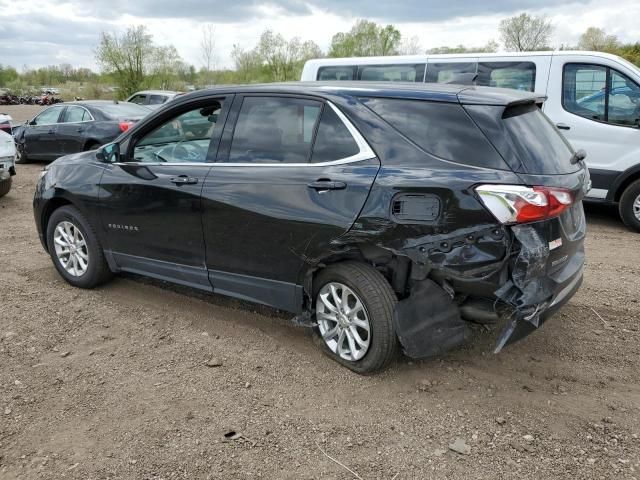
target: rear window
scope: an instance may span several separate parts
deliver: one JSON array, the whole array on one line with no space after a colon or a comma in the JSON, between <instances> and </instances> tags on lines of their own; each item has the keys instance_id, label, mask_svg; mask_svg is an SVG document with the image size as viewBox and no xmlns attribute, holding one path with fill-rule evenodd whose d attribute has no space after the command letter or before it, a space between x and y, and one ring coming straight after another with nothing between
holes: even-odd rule
<instances>
[{"instance_id":1,"label":"rear window","mask_svg":"<svg viewBox=\"0 0 640 480\"><path fill-rule=\"evenodd\" d=\"M466 109L505 159L517 173L544 174L565 174L577 171L581 167L570 163L573 152L569 144L559 132L548 118L534 103L507 107L475 105L465 106Z\"/></svg>"},{"instance_id":2,"label":"rear window","mask_svg":"<svg viewBox=\"0 0 640 480\"><path fill-rule=\"evenodd\" d=\"M459 104L416 100L373 98L363 98L363 103L406 137L427 152L443 159L463 164L496 169L507 170L508 167L495 149Z\"/></svg>"},{"instance_id":3,"label":"rear window","mask_svg":"<svg viewBox=\"0 0 640 480\"><path fill-rule=\"evenodd\" d=\"M141 117L147 115L151 110L148 108L143 106L125 102L116 103L101 105L97 106L103 113L112 118Z\"/></svg>"}]
</instances>

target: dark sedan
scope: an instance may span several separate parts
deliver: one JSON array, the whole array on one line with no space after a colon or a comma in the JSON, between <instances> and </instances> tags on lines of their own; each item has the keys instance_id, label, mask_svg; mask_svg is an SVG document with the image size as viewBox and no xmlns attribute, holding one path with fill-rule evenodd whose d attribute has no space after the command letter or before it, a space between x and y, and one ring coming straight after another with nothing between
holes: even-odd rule
<instances>
[{"instance_id":1,"label":"dark sedan","mask_svg":"<svg viewBox=\"0 0 640 480\"><path fill-rule=\"evenodd\" d=\"M54 160L60 156L94 149L113 140L136 122L151 112L149 108L131 103L93 100L93 101L72 102L51 106L14 131L14 136L17 146L17 163L25 163L31 160Z\"/></svg>"}]
</instances>

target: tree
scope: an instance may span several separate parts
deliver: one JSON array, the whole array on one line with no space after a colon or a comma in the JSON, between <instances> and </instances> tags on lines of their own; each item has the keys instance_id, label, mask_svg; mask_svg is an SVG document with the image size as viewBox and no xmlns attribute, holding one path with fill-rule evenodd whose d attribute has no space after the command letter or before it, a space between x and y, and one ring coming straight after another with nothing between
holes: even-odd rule
<instances>
[{"instance_id":1,"label":"tree","mask_svg":"<svg viewBox=\"0 0 640 480\"><path fill-rule=\"evenodd\" d=\"M231 56L234 62L237 79L240 83L246 83L258 80L258 76L262 66L262 60L256 49L253 49L248 51L241 47L240 45L234 44L231 52Z\"/></svg>"},{"instance_id":2,"label":"tree","mask_svg":"<svg viewBox=\"0 0 640 480\"><path fill-rule=\"evenodd\" d=\"M398 53L402 55L416 55L422 53L423 49L417 36L412 36L411 38L402 40L398 49Z\"/></svg>"},{"instance_id":3,"label":"tree","mask_svg":"<svg viewBox=\"0 0 640 480\"><path fill-rule=\"evenodd\" d=\"M426 53L433 54L444 54L467 53L495 53L498 49L498 44L494 40L490 40L485 46L481 47L466 47L461 44L455 47L451 47L445 46L429 49Z\"/></svg>"},{"instance_id":4,"label":"tree","mask_svg":"<svg viewBox=\"0 0 640 480\"><path fill-rule=\"evenodd\" d=\"M258 56L267 67L270 72L271 81L280 81L295 80L299 79L301 69L304 62L310 58L322 56L322 52L315 42L311 41L302 42L297 36L287 41L281 34L276 34L270 30L265 30L261 36L258 44L255 50Z\"/></svg>"},{"instance_id":5,"label":"tree","mask_svg":"<svg viewBox=\"0 0 640 480\"><path fill-rule=\"evenodd\" d=\"M396 55L400 46L401 40L401 34L398 29L391 25L382 26L370 21L364 20L358 20L349 32L339 32L333 36L329 53L330 57L374 56Z\"/></svg>"},{"instance_id":6,"label":"tree","mask_svg":"<svg viewBox=\"0 0 640 480\"><path fill-rule=\"evenodd\" d=\"M145 79L145 75L149 70L154 54L152 37L147 31L145 26L130 26L124 34L120 35L116 33L111 34L106 32L101 33L100 42L95 52L96 60L105 72L113 72L119 89L119 94L126 98L140 89Z\"/></svg>"},{"instance_id":7,"label":"tree","mask_svg":"<svg viewBox=\"0 0 640 480\"><path fill-rule=\"evenodd\" d=\"M544 16L533 16L526 13L520 15L505 19L500 22L499 28L502 41L506 49L512 51L531 51L548 49L549 42L553 33L554 28L551 22Z\"/></svg>"},{"instance_id":8,"label":"tree","mask_svg":"<svg viewBox=\"0 0 640 480\"><path fill-rule=\"evenodd\" d=\"M216 62L215 41L215 28L213 24L208 23L202 27L202 36L200 44L201 50L201 54L207 73L215 69Z\"/></svg>"},{"instance_id":9,"label":"tree","mask_svg":"<svg viewBox=\"0 0 640 480\"><path fill-rule=\"evenodd\" d=\"M617 37L614 35L607 35L603 29L595 27L590 27L580 36L579 45L579 49L584 50L588 50L609 52L613 53L618 48L619 44Z\"/></svg>"},{"instance_id":10,"label":"tree","mask_svg":"<svg viewBox=\"0 0 640 480\"><path fill-rule=\"evenodd\" d=\"M183 78L188 76L188 67L183 61L175 47L171 46L163 46L153 47L152 64L150 68L150 72L154 79L161 89L168 89L174 79L182 73Z\"/></svg>"}]
</instances>

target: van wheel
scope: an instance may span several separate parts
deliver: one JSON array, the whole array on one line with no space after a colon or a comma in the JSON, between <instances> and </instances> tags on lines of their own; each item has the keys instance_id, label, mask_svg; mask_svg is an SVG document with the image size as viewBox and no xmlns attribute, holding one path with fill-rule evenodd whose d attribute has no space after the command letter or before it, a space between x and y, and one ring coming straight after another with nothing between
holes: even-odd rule
<instances>
[{"instance_id":1,"label":"van wheel","mask_svg":"<svg viewBox=\"0 0 640 480\"><path fill-rule=\"evenodd\" d=\"M624 224L629 228L637 232L640 232L640 178L629 185L622 194L619 204L619 212Z\"/></svg>"},{"instance_id":2,"label":"van wheel","mask_svg":"<svg viewBox=\"0 0 640 480\"><path fill-rule=\"evenodd\" d=\"M330 266L320 272L314 280L315 313L317 325L314 329L315 342L333 359L350 369L361 374L370 374L381 370L388 366L398 351L398 341L393 325L393 313L397 299L391 287L382 274L367 264L355 262L345 262Z\"/></svg>"},{"instance_id":3,"label":"van wheel","mask_svg":"<svg viewBox=\"0 0 640 480\"><path fill-rule=\"evenodd\" d=\"M108 266L101 246L93 228L76 207L68 206L63 206L52 213L47 225L47 246L55 267L63 278L71 285L82 288L93 288L110 279L112 274Z\"/></svg>"}]
</instances>

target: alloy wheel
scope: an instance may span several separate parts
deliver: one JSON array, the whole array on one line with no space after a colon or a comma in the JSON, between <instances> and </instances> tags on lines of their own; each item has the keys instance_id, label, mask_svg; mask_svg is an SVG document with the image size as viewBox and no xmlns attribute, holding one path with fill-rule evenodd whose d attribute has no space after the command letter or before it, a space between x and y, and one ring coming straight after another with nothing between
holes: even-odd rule
<instances>
[{"instance_id":1,"label":"alloy wheel","mask_svg":"<svg viewBox=\"0 0 640 480\"><path fill-rule=\"evenodd\" d=\"M323 286L317 295L316 304L316 316L321 336L330 350L345 360L357 361L363 358L369 349L371 337L371 328L368 315L364 304L355 292L347 286L338 282L330 282Z\"/></svg>"},{"instance_id":2,"label":"alloy wheel","mask_svg":"<svg viewBox=\"0 0 640 480\"><path fill-rule=\"evenodd\" d=\"M79 277L85 274L88 268L89 262L89 255L86 241L80 229L70 221L61 221L56 227L54 231L54 244L56 257L61 265L68 274L75 277Z\"/></svg>"},{"instance_id":3,"label":"alloy wheel","mask_svg":"<svg viewBox=\"0 0 640 480\"><path fill-rule=\"evenodd\" d=\"M636 219L640 221L640 195L638 195L635 200L632 206L634 215Z\"/></svg>"}]
</instances>

